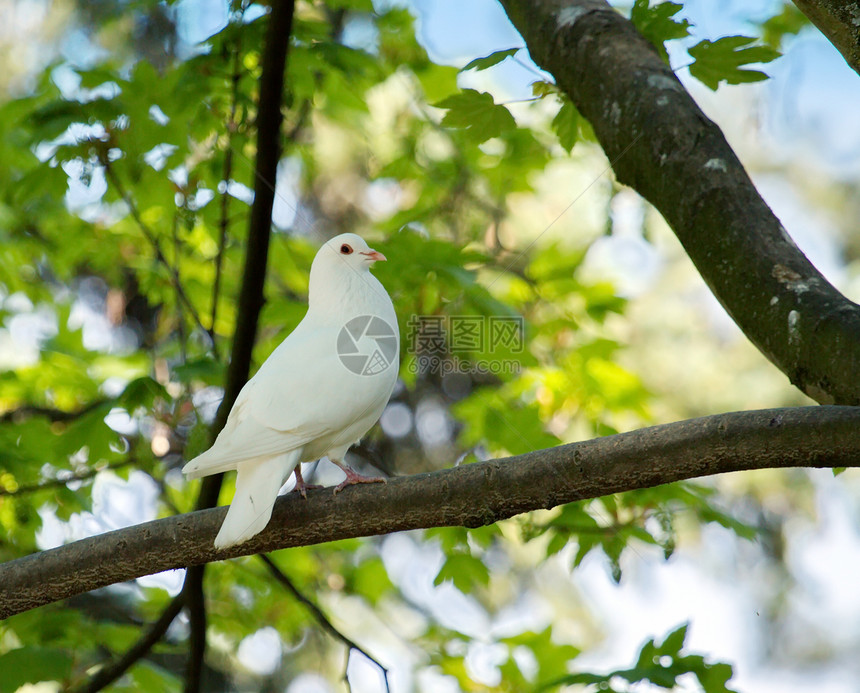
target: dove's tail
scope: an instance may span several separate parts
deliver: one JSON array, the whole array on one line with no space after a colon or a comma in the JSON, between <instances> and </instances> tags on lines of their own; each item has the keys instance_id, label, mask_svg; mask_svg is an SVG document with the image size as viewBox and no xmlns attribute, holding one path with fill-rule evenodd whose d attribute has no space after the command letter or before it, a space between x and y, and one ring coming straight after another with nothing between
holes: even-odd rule
<instances>
[{"instance_id":1,"label":"dove's tail","mask_svg":"<svg viewBox=\"0 0 860 693\"><path fill-rule=\"evenodd\" d=\"M224 521L214 542L215 548L226 548L246 541L263 530L268 523L279 491L284 482L300 462L301 448L273 457L262 457L243 461L237 465L236 491Z\"/></svg>"}]
</instances>

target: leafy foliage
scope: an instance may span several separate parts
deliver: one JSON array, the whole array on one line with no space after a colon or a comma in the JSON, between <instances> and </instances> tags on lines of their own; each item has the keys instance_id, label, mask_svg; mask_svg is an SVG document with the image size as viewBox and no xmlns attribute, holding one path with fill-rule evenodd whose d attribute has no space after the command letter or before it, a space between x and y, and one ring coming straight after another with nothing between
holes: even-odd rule
<instances>
[{"instance_id":1,"label":"leafy foliage","mask_svg":"<svg viewBox=\"0 0 860 693\"><path fill-rule=\"evenodd\" d=\"M479 142L498 136L515 128L516 124L508 109L501 105L495 104L491 95L485 92L480 92L470 89L464 89L459 93L449 97L437 103L435 107L448 110L441 122L443 126L466 129L477 138Z\"/></svg>"},{"instance_id":2,"label":"leafy foliage","mask_svg":"<svg viewBox=\"0 0 860 693\"><path fill-rule=\"evenodd\" d=\"M674 689L679 683L678 678L690 674L695 677L704 693L735 693L726 686L733 673L730 665L722 663L708 663L704 656L682 653L687 633L688 623L666 636L662 643L658 644L652 639L643 645L636 663L633 667L603 675L584 673L574 674L562 677L543 689L565 684L584 684L593 690L607 691L611 693L623 693L634 689L626 685L621 688L615 688L621 680L631 685L647 681L661 688Z\"/></svg>"},{"instance_id":3,"label":"leafy foliage","mask_svg":"<svg viewBox=\"0 0 860 693\"><path fill-rule=\"evenodd\" d=\"M779 49L785 36L798 34L804 27L809 25L809 19L791 2L783 4L781 11L768 18L762 25L764 43L775 49Z\"/></svg>"},{"instance_id":4,"label":"leafy foliage","mask_svg":"<svg viewBox=\"0 0 860 693\"><path fill-rule=\"evenodd\" d=\"M62 650L37 647L19 647L0 655L0 669L4 674L0 684L0 693L13 693L25 684L38 682L42 680L63 680L67 677L72 665L72 658L70 654Z\"/></svg>"},{"instance_id":5,"label":"leafy foliage","mask_svg":"<svg viewBox=\"0 0 860 693\"><path fill-rule=\"evenodd\" d=\"M562 105L552 122L552 126L558 137L560 143L563 148L569 152L572 151L573 147L576 143L580 116L574 105L568 99L563 101Z\"/></svg>"},{"instance_id":6,"label":"leafy foliage","mask_svg":"<svg viewBox=\"0 0 860 693\"><path fill-rule=\"evenodd\" d=\"M512 48L494 52L484 57L473 60L463 67L461 71L476 70L483 70L498 64L519 52L520 48Z\"/></svg>"},{"instance_id":7,"label":"leafy foliage","mask_svg":"<svg viewBox=\"0 0 860 693\"><path fill-rule=\"evenodd\" d=\"M392 404L407 411L408 431L372 430L369 444L389 473L406 474L485 457L521 453L652 421L651 393L622 361L627 345L610 326L628 307L610 284L588 279L584 264L593 237L571 221L562 241L545 226L525 230L516 213L551 165L580 166L596 156L589 125L555 84L537 79L531 102L508 108L492 92L458 88L458 69L434 63L419 42L409 10L362 0L297 3L284 94L285 154L276 182L253 179L260 56L267 18L260 5L231 2L224 26L192 46L176 33L177 4L148 2L81 3L68 28L91 46L87 61L59 60L33 70L31 89L0 104L0 561L130 521L190 511L200 485L181 479L182 462L207 447L235 323L249 206L259 185L275 186L276 202L268 280L254 361L259 364L304 316L310 264L319 241L335 232L356 231L378 240L390 261L374 269L395 300L402 332L401 384ZM418 557L436 557L427 574L408 576L384 540L372 539L293 549L271 558L301 594L312 594L324 610L341 612L356 641L373 633L357 623L385 623L394 638L424 653L416 670L452 677L463 690L490 689L468 664L468 652L481 638L451 624L412 590L415 578L426 592L464 599L489 622L535 588L533 574L552 562L572 570L590 554L603 554L612 577L621 579L622 558L631 547L654 545L668 557L679 540L678 515L719 523L748 538L753 530L724 510L711 487L684 484L575 504L476 530L446 528L408 536ZM306 670L336 680L343 655L311 613L301 607L251 558L209 566L205 585L211 650L207 673L246 688L276 687ZM79 687L92 671L126 652L173 598L167 575L19 615L0 624L0 693L43 680ZM532 623L497 637L499 690L528 690L554 680L601 686L614 678L570 673L570 664L591 642L576 642L560 623ZM725 690L728 668L682 652L684 629L644 648L636 667L614 675L667 687L691 671L708 692ZM771 60L777 54L740 36L692 47L692 74L711 86L762 78L744 65ZM180 689L188 635L177 627L115 685L116 690L160 691ZM667 57L664 43L691 33L678 4L636 1L631 12L636 27ZM250 673L236 653L259 626L275 628L286 653L272 674ZM510 339L464 342L453 327L456 320L474 320L486 331L497 318L517 322ZM422 366L413 317L441 326L433 368ZM511 48L469 61L462 70L489 71L522 49ZM230 498L232 479L226 480L221 503ZM523 547L537 554L523 568ZM565 595L540 596L556 605Z\"/></svg>"},{"instance_id":8,"label":"leafy foliage","mask_svg":"<svg viewBox=\"0 0 860 693\"><path fill-rule=\"evenodd\" d=\"M722 38L714 42L705 39L689 49L690 56L696 61L690 66L690 73L714 91L723 80L729 84L737 84L767 80L767 75L761 71L743 67L746 65L771 62L781 54L770 47L761 45L755 46L749 45L755 42L755 38L740 36L732 36Z\"/></svg>"},{"instance_id":9,"label":"leafy foliage","mask_svg":"<svg viewBox=\"0 0 860 693\"><path fill-rule=\"evenodd\" d=\"M720 83L739 84L767 80L767 73L744 66L770 62L781 56L777 49L783 35L798 32L805 22L802 14L791 4L783 6L781 13L763 23L765 45L752 45L757 38L742 36L726 36L714 41L702 40L686 49L693 61L689 66L691 75L713 90L717 89ZM651 0L635 0L631 10L630 19L642 35L654 45L665 62L669 65L669 56L665 46L666 42L691 36L693 27L687 19L674 19L683 9L683 4L672 2L657 2L652 4Z\"/></svg>"},{"instance_id":10,"label":"leafy foliage","mask_svg":"<svg viewBox=\"0 0 860 693\"><path fill-rule=\"evenodd\" d=\"M677 20L673 18L684 8L682 4L671 2L661 2L651 6L650 0L636 0L631 10L630 18L640 33L652 43L660 53L665 63L669 63L668 54L665 47L665 41L684 38L690 34L690 22L685 19Z\"/></svg>"}]
</instances>

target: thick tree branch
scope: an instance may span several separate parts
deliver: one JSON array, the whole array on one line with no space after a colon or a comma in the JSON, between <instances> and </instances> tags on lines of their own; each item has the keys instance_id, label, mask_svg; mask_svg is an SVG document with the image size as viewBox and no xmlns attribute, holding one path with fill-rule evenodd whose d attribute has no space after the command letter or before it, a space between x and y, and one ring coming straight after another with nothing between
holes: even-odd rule
<instances>
[{"instance_id":1,"label":"thick tree branch","mask_svg":"<svg viewBox=\"0 0 860 693\"><path fill-rule=\"evenodd\" d=\"M848 0L793 0L796 7L821 31L843 56L850 67L860 74L860 2Z\"/></svg>"},{"instance_id":2,"label":"thick tree branch","mask_svg":"<svg viewBox=\"0 0 860 693\"><path fill-rule=\"evenodd\" d=\"M202 676L206 646L206 630L207 620L203 588L204 570L202 565L188 569L180 597L184 599L188 615L190 628L189 637L189 652L186 664L184 690L188 693L195 693L201 689Z\"/></svg>"},{"instance_id":3,"label":"thick tree branch","mask_svg":"<svg viewBox=\"0 0 860 693\"><path fill-rule=\"evenodd\" d=\"M620 181L636 189L663 214L714 294L753 343L805 393L821 403L860 404L860 307L842 296L809 262L759 195L719 128L704 115L650 43L638 34L632 24L602 0L500 0L511 19L522 34L536 63L551 73L592 126Z\"/></svg>"},{"instance_id":4,"label":"thick tree branch","mask_svg":"<svg viewBox=\"0 0 860 693\"><path fill-rule=\"evenodd\" d=\"M683 421L534 452L512 458L465 465L441 471L390 480L386 485L353 487L335 496L327 489L309 492L307 501L294 493L278 499L270 526L250 541L223 551L215 550L212 542L227 510L223 507L171 517L92 537L0 565L0 618L104 586L164 570L291 547L420 528L443 526L478 527L525 512L594 497L719 473L762 468L801 467L860 467L860 407L806 407L731 413Z\"/></svg>"}]
</instances>

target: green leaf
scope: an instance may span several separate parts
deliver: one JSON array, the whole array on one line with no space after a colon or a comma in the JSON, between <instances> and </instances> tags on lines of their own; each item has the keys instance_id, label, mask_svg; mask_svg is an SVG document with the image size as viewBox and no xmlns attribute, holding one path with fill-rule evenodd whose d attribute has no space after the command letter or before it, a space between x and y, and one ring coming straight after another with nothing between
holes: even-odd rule
<instances>
[{"instance_id":1,"label":"green leaf","mask_svg":"<svg viewBox=\"0 0 860 693\"><path fill-rule=\"evenodd\" d=\"M225 365L210 357L201 357L201 358L189 361L173 368L173 374L180 382L187 383L198 381L210 385L222 385L225 377Z\"/></svg>"},{"instance_id":2,"label":"green leaf","mask_svg":"<svg viewBox=\"0 0 860 693\"><path fill-rule=\"evenodd\" d=\"M55 444L57 453L64 455L71 455L86 447L88 451L88 457L91 462L112 457L114 447L119 443L119 435L108 426L104 420L113 405L108 402L98 406L68 425L65 431L56 440Z\"/></svg>"},{"instance_id":3,"label":"green leaf","mask_svg":"<svg viewBox=\"0 0 860 693\"><path fill-rule=\"evenodd\" d=\"M667 635L659 649L660 655L674 655L678 654L684 645L689 624L685 623L668 635Z\"/></svg>"},{"instance_id":4,"label":"green leaf","mask_svg":"<svg viewBox=\"0 0 860 693\"><path fill-rule=\"evenodd\" d=\"M497 51L486 56L473 60L463 67L461 71L466 71L474 69L480 71L488 68L500 63L506 59L516 54L522 48L517 47L513 48Z\"/></svg>"},{"instance_id":5,"label":"green leaf","mask_svg":"<svg viewBox=\"0 0 860 693\"><path fill-rule=\"evenodd\" d=\"M526 646L533 652L538 665L537 680L542 681L553 680L565 674L569 662L577 657L580 653L580 649L568 644L558 644L552 640L552 627L548 627L540 633L530 632L525 632L510 638L506 638L505 642L512 646Z\"/></svg>"},{"instance_id":6,"label":"green leaf","mask_svg":"<svg viewBox=\"0 0 860 693\"><path fill-rule=\"evenodd\" d=\"M116 399L116 405L121 407L130 412L134 412L137 408L144 407L150 407L155 399L160 398L166 400L171 399L165 388L159 383L149 376L144 376L131 381L126 387L122 394Z\"/></svg>"},{"instance_id":7,"label":"green leaf","mask_svg":"<svg viewBox=\"0 0 860 693\"><path fill-rule=\"evenodd\" d=\"M134 682L136 691L157 691L166 693L181 690L180 679L174 674L156 665L145 660L140 660L130 671L131 678Z\"/></svg>"},{"instance_id":8,"label":"green leaf","mask_svg":"<svg viewBox=\"0 0 860 693\"><path fill-rule=\"evenodd\" d=\"M439 585L450 579L461 592L468 594L474 590L476 584L485 586L489 585L489 570L483 561L467 553L454 553L448 557L434 580L434 585Z\"/></svg>"},{"instance_id":9,"label":"green leaf","mask_svg":"<svg viewBox=\"0 0 860 693\"><path fill-rule=\"evenodd\" d=\"M564 98L561 109L552 121L552 127L559 139L561 146L570 153L578 138L579 121L580 117L577 109L568 98Z\"/></svg>"},{"instance_id":10,"label":"green leaf","mask_svg":"<svg viewBox=\"0 0 860 693\"><path fill-rule=\"evenodd\" d=\"M430 64L423 69L416 72L416 76L420 83L427 101L432 102L438 101L458 91L457 80L458 71L453 67L441 65Z\"/></svg>"},{"instance_id":11,"label":"green leaf","mask_svg":"<svg viewBox=\"0 0 860 693\"><path fill-rule=\"evenodd\" d=\"M705 39L688 50L694 61L690 66L690 74L715 91L723 80L730 85L766 80L769 76L761 71L741 68L745 65L771 62L781 55L779 51L764 45L749 46L757 40L751 37L737 36L728 36L713 42Z\"/></svg>"},{"instance_id":12,"label":"green leaf","mask_svg":"<svg viewBox=\"0 0 860 693\"><path fill-rule=\"evenodd\" d=\"M780 47L785 35L797 35L803 27L809 25L809 19L792 3L783 4L782 12L771 17L762 24L763 35L762 40L768 45L776 49Z\"/></svg>"},{"instance_id":13,"label":"green leaf","mask_svg":"<svg viewBox=\"0 0 860 693\"><path fill-rule=\"evenodd\" d=\"M506 401L498 393L485 388L475 392L455 406L454 411L458 418L467 423L461 435L464 444L486 443L494 453L523 454L534 450L551 447L559 444L559 439L547 431L536 404L518 405L514 402Z\"/></svg>"},{"instance_id":14,"label":"green leaf","mask_svg":"<svg viewBox=\"0 0 860 693\"><path fill-rule=\"evenodd\" d=\"M622 677L634 684L646 680L658 686L669 689L674 688L677 684L677 679L683 675L692 673L699 681L705 693L733 693L726 685L732 674L731 666L724 663L710 664L702 655L682 654L687 634L688 624L684 624L666 636L661 644L656 644L655 640L650 640L643 645L635 666L627 670L615 672L615 675Z\"/></svg>"},{"instance_id":15,"label":"green leaf","mask_svg":"<svg viewBox=\"0 0 860 693\"><path fill-rule=\"evenodd\" d=\"M468 89L464 89L459 93L446 98L433 105L437 108L446 109L446 113L442 120L442 126L454 128L464 128L480 142L493 138L516 128L516 122L507 108L496 104L489 93Z\"/></svg>"},{"instance_id":16,"label":"green leaf","mask_svg":"<svg viewBox=\"0 0 860 693\"><path fill-rule=\"evenodd\" d=\"M654 639L648 640L641 648L636 663L633 667L604 674L581 672L560 677L541 687L540 691L564 685L586 685L597 686L600 691L611 691L610 682L615 676L624 679L634 686L640 682L647 681L656 686L667 689L674 689L678 684L678 678L691 673L696 677L705 693L735 693L726 685L732 675L732 667L724 663L709 663L702 655L683 654L682 650L686 637L688 624L684 624L670 634L658 645Z\"/></svg>"},{"instance_id":17,"label":"green leaf","mask_svg":"<svg viewBox=\"0 0 860 693\"><path fill-rule=\"evenodd\" d=\"M534 97L542 98L550 94L557 94L561 97L563 96L557 86L551 82L539 80L531 83L532 93Z\"/></svg>"},{"instance_id":18,"label":"green leaf","mask_svg":"<svg viewBox=\"0 0 860 693\"><path fill-rule=\"evenodd\" d=\"M355 592L364 596L372 603L376 604L382 596L390 591L393 586L381 558L375 557L363 562L356 570L353 576L353 588Z\"/></svg>"},{"instance_id":19,"label":"green leaf","mask_svg":"<svg viewBox=\"0 0 860 693\"><path fill-rule=\"evenodd\" d=\"M655 46L666 64L669 63L668 56L664 43L668 40L683 38L689 34L690 23L685 19L678 21L672 18L683 8L683 5L671 2L660 2L650 7L650 0L636 0L631 11L631 20L639 32Z\"/></svg>"},{"instance_id":20,"label":"green leaf","mask_svg":"<svg viewBox=\"0 0 860 693\"><path fill-rule=\"evenodd\" d=\"M577 673L560 677L541 686L538 690L543 691L556 688L565 685L598 685L608 683L610 676L591 673ZM604 691L612 690L605 686L601 686L599 690Z\"/></svg>"},{"instance_id":21,"label":"green leaf","mask_svg":"<svg viewBox=\"0 0 860 693\"><path fill-rule=\"evenodd\" d=\"M28 683L36 683L46 681L62 681L67 678L71 670L72 658L67 652L55 648L23 647L7 652L0 656L0 693L13 693L22 686Z\"/></svg>"},{"instance_id":22,"label":"green leaf","mask_svg":"<svg viewBox=\"0 0 860 693\"><path fill-rule=\"evenodd\" d=\"M563 533L554 533L546 549L546 556L548 557L557 553L567 545L568 541L568 535Z\"/></svg>"}]
</instances>

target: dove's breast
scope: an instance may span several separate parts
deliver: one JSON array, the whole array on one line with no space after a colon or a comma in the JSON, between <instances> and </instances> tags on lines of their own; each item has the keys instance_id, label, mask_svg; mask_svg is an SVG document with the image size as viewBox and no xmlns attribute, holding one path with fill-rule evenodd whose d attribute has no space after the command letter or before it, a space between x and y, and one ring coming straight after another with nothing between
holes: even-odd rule
<instances>
[{"instance_id":1,"label":"dove's breast","mask_svg":"<svg viewBox=\"0 0 860 693\"><path fill-rule=\"evenodd\" d=\"M324 376L320 377L318 387L326 396L318 398L325 403L325 411L318 414L330 424L328 432L306 448L305 457L312 458L328 455L342 460L343 451L358 440L376 423L388 402L395 385L399 369L399 331L393 307L388 299L386 307L377 305L372 313L361 307L356 310L358 314L343 320L342 324L336 325L333 348L334 356ZM328 341L326 352L332 347L332 342Z\"/></svg>"},{"instance_id":2,"label":"dove's breast","mask_svg":"<svg viewBox=\"0 0 860 693\"><path fill-rule=\"evenodd\" d=\"M253 394L248 400L249 410L246 415L268 428L283 432L304 446L302 461L311 461L341 447L346 447L360 439L378 419L386 405L396 382L399 366L399 335L396 318L392 307L390 312L377 310L376 314L355 314L340 318L310 316L277 348L248 385Z\"/></svg>"}]
</instances>

